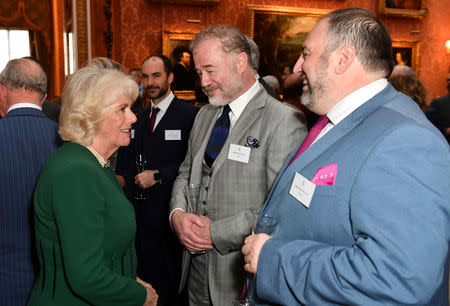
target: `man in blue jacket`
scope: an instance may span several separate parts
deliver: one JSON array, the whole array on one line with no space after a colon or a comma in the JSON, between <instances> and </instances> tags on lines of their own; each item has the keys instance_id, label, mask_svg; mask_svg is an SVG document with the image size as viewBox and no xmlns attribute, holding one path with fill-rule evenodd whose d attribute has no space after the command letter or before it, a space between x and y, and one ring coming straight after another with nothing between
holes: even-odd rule
<instances>
[{"instance_id":1,"label":"man in blue jacket","mask_svg":"<svg viewBox=\"0 0 450 306\"><path fill-rule=\"evenodd\" d=\"M35 261L32 228L32 201L34 189L41 170L48 157L58 147L58 124L46 117L41 110L42 104L46 97L47 81L45 73L39 63L27 58L10 60L0 75L0 115L5 117L0 120L0 266L0 305L25 305L32 288L34 280L34 270L33 261Z\"/></svg>"},{"instance_id":2,"label":"man in blue jacket","mask_svg":"<svg viewBox=\"0 0 450 306\"><path fill-rule=\"evenodd\" d=\"M450 230L450 155L448 145L438 130L431 125L415 102L389 85L386 79L392 71L391 40L386 28L373 13L360 9L346 9L333 12L323 18L309 33L294 71L304 78L302 103L321 117L295 152L286 161L260 214L259 224L266 215L277 220L271 236L261 233L247 237L243 249L246 270L256 274L256 290L253 294L257 304L308 305L448 305L448 254Z\"/></svg>"}]
</instances>

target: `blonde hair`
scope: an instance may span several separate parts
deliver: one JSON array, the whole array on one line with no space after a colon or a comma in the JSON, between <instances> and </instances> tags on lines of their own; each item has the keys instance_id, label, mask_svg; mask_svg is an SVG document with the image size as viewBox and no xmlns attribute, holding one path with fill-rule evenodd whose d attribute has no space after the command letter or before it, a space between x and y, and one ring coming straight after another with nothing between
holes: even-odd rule
<instances>
[{"instance_id":1,"label":"blonde hair","mask_svg":"<svg viewBox=\"0 0 450 306\"><path fill-rule=\"evenodd\" d=\"M62 104L60 118L60 126L59 133L63 140L78 143L85 146L91 145L94 137L98 131L101 123L106 117L110 108L122 94L134 102L139 94L139 89L137 84L132 78L121 71L121 65L106 58L97 58L88 63L88 65L82 68L70 76L66 82L61 96Z\"/></svg>"}]
</instances>

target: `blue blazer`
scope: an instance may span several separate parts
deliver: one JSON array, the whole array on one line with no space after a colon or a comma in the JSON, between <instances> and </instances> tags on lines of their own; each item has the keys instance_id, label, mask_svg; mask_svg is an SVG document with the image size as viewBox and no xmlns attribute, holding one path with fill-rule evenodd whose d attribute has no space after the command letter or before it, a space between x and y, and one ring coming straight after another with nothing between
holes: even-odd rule
<instances>
[{"instance_id":1,"label":"blue blazer","mask_svg":"<svg viewBox=\"0 0 450 306\"><path fill-rule=\"evenodd\" d=\"M439 133L429 122L414 101L389 86L352 113L316 142L288 167L286 162L261 212L275 217L278 221L272 238L265 243L259 257L256 286L257 304L308 305L389 305L398 304L425 305L448 305L448 254L450 235L450 156L448 144ZM334 186L317 185L308 209L291 195L289 191L295 172L311 180L318 169L337 162L337 174Z\"/></svg>"},{"instance_id":2,"label":"blue blazer","mask_svg":"<svg viewBox=\"0 0 450 306\"><path fill-rule=\"evenodd\" d=\"M41 170L48 157L59 145L58 130L58 124L50 120L39 110L31 108L19 108L9 112L0 122L0 256L0 305L25 305L33 285L36 266L32 263L35 259L32 229L32 198L36 183Z\"/></svg>"},{"instance_id":3,"label":"blue blazer","mask_svg":"<svg viewBox=\"0 0 450 306\"><path fill-rule=\"evenodd\" d=\"M151 135L148 134L150 107L138 115L135 138L128 148L121 148L120 152L129 152L125 154L119 154L117 174L123 174L126 182L124 189L135 209L137 225L136 240L136 246L138 261L137 273L140 278L152 285L159 295L159 301L165 305L172 305L177 303L176 299L180 276L182 250L178 239L171 229L169 223L169 204L173 183L178 173L179 166L184 160L188 145L189 135L197 113L199 109L175 97ZM147 195L147 200L137 202L133 197L139 189L134 183L134 178L137 173L135 163L135 155L141 152L146 155L147 162L146 169L158 169L160 172L162 184L157 184L143 191ZM166 132L170 130L177 130L180 134L179 140L166 140Z\"/></svg>"}]
</instances>

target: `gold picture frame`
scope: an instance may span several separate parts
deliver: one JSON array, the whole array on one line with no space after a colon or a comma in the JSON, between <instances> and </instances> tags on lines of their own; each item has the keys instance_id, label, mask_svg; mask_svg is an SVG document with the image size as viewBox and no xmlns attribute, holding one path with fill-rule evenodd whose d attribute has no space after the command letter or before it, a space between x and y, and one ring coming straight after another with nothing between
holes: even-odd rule
<instances>
[{"instance_id":1,"label":"gold picture frame","mask_svg":"<svg viewBox=\"0 0 450 306\"><path fill-rule=\"evenodd\" d=\"M427 0L378 0L378 13L388 16L393 16L405 18L417 18L421 19L428 14L427 4Z\"/></svg>"},{"instance_id":2,"label":"gold picture frame","mask_svg":"<svg viewBox=\"0 0 450 306\"><path fill-rule=\"evenodd\" d=\"M395 64L403 64L409 66L414 69L417 75L419 75L419 61L420 49L421 41L403 41L393 40L392 44L393 56ZM404 62L402 63L398 62L401 60Z\"/></svg>"},{"instance_id":3,"label":"gold picture frame","mask_svg":"<svg viewBox=\"0 0 450 306\"><path fill-rule=\"evenodd\" d=\"M282 69L287 65L292 65L298 58L300 54L301 48L307 34L318 21L321 17L330 12L330 10L320 9L311 9L275 6L269 6L249 5L247 8L247 35L253 39L260 49L260 64L259 73L262 75L272 75L279 76Z\"/></svg>"},{"instance_id":4,"label":"gold picture frame","mask_svg":"<svg viewBox=\"0 0 450 306\"><path fill-rule=\"evenodd\" d=\"M195 34L193 33L176 33L165 31L163 31L162 36L162 54L169 58L173 62L175 62L175 58L173 56L172 52L175 48L179 47L184 46L188 47L189 42L192 40ZM195 92L190 90L185 90L181 91L174 91L174 94L179 98L188 102L195 104Z\"/></svg>"},{"instance_id":5,"label":"gold picture frame","mask_svg":"<svg viewBox=\"0 0 450 306\"><path fill-rule=\"evenodd\" d=\"M177 47L181 46L185 46L187 47L189 43L193 38L195 34L193 33L175 33L171 32L163 31L162 36L162 54L166 56L172 60L174 60L172 57L172 51Z\"/></svg>"},{"instance_id":6,"label":"gold picture frame","mask_svg":"<svg viewBox=\"0 0 450 306\"><path fill-rule=\"evenodd\" d=\"M203 5L207 6L214 5L218 5L220 1L221 0L149 0L150 3L154 3L171 4L190 5Z\"/></svg>"}]
</instances>

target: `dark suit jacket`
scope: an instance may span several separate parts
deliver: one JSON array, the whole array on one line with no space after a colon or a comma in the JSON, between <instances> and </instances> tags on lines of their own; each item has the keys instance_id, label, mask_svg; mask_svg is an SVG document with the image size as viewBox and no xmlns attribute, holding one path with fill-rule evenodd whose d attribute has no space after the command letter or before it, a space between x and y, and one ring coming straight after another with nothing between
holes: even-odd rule
<instances>
[{"instance_id":1,"label":"dark suit jacket","mask_svg":"<svg viewBox=\"0 0 450 306\"><path fill-rule=\"evenodd\" d=\"M116 173L124 175L126 183L124 190L135 208L137 223L136 243L138 259L138 276L152 285L158 293L160 301L165 305L171 305L170 297L175 297L178 287L178 280L181 267L181 246L170 228L168 219L169 213L169 203L173 182L177 175L179 167L185 157L188 144L189 134L198 110L199 109L175 97L161 120L150 136L148 132L150 108L146 109L144 113L138 118L134 143L127 148L120 150ZM134 178L137 173L134 163L134 158L138 152L142 152L146 155L147 163L146 169L160 171L162 183L155 185L143 191L148 198L144 201L137 201L132 198L139 189L134 183ZM181 140L166 140L166 132L170 130L179 130L181 134ZM128 151L128 160L124 160L122 151Z\"/></svg>"},{"instance_id":2,"label":"dark suit jacket","mask_svg":"<svg viewBox=\"0 0 450 306\"><path fill-rule=\"evenodd\" d=\"M430 106L425 112L427 117L443 134L446 138L448 143L450 144L450 135L446 135L446 129L450 127L450 95L437 98L432 101Z\"/></svg>"},{"instance_id":3,"label":"dark suit jacket","mask_svg":"<svg viewBox=\"0 0 450 306\"><path fill-rule=\"evenodd\" d=\"M47 100L46 99L42 105L42 112L50 119L56 122L59 122L59 120L61 106L58 104Z\"/></svg>"},{"instance_id":4,"label":"dark suit jacket","mask_svg":"<svg viewBox=\"0 0 450 306\"><path fill-rule=\"evenodd\" d=\"M31 207L33 193L41 170L50 153L55 150L58 144L58 125L49 119L39 110L31 108L21 108L10 111L0 122L0 254L0 305L25 305L34 282L34 269L32 261Z\"/></svg>"},{"instance_id":5,"label":"dark suit jacket","mask_svg":"<svg viewBox=\"0 0 450 306\"><path fill-rule=\"evenodd\" d=\"M276 99L282 102L282 100L278 94L273 91L273 90L262 77L259 77L258 80L263 87L264 87L268 94L275 98Z\"/></svg>"}]
</instances>

